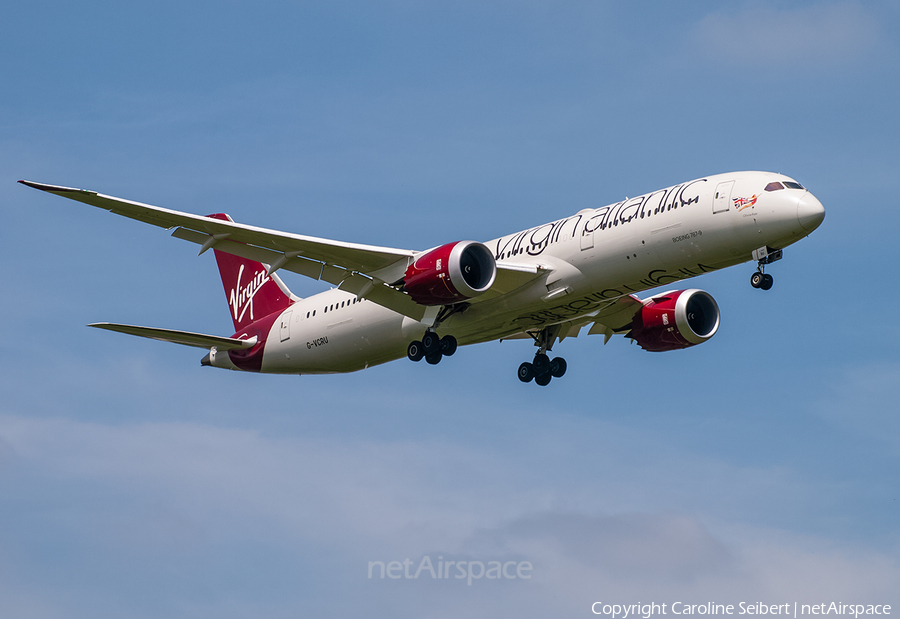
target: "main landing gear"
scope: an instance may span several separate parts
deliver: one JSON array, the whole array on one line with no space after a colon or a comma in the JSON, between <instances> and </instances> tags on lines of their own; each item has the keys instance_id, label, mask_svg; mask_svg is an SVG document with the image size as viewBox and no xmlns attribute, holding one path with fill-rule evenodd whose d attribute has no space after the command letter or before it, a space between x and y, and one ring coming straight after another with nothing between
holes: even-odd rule
<instances>
[{"instance_id":1,"label":"main landing gear","mask_svg":"<svg viewBox=\"0 0 900 619\"><path fill-rule=\"evenodd\" d=\"M539 353L535 355L533 362L523 362L518 369L518 376L521 381L526 383L534 379L535 383L541 386L547 386L553 377L560 378L565 374L567 367L566 361L561 357L556 357L551 360L545 353Z\"/></svg>"},{"instance_id":2,"label":"main landing gear","mask_svg":"<svg viewBox=\"0 0 900 619\"><path fill-rule=\"evenodd\" d=\"M407 355L410 360L417 362L424 358L426 362L432 365L438 364L444 356L452 356L456 351L458 346L456 338L451 335L447 335L442 338L438 336L435 330L440 324L454 314L464 312L468 307L468 303L458 303L458 304L443 306L438 313L431 327L427 329L421 340L412 341L407 347Z\"/></svg>"},{"instance_id":3,"label":"main landing gear","mask_svg":"<svg viewBox=\"0 0 900 619\"><path fill-rule=\"evenodd\" d=\"M566 361L561 357L556 357L551 360L547 354L551 349L559 330L559 326L555 325L541 330L537 335L531 334L535 340L535 344L539 349L531 363L527 362L522 363L518 369L518 378L523 382L527 383L533 380L540 386L547 386L553 377L560 378L565 374L567 367Z\"/></svg>"},{"instance_id":4,"label":"main landing gear","mask_svg":"<svg viewBox=\"0 0 900 619\"><path fill-rule=\"evenodd\" d=\"M415 340L408 345L407 354L409 359L418 362L424 357L427 363L434 365L440 362L443 356L451 356L456 352L457 346L457 341L452 335L448 335L441 338L433 331L427 331L424 335L421 341Z\"/></svg>"},{"instance_id":5,"label":"main landing gear","mask_svg":"<svg viewBox=\"0 0 900 619\"><path fill-rule=\"evenodd\" d=\"M782 259L782 250L770 250L766 246L753 251L753 257L758 261L757 271L751 275L750 282L752 287L764 290L768 290L772 288L774 281L772 275L764 273L765 265Z\"/></svg>"}]
</instances>

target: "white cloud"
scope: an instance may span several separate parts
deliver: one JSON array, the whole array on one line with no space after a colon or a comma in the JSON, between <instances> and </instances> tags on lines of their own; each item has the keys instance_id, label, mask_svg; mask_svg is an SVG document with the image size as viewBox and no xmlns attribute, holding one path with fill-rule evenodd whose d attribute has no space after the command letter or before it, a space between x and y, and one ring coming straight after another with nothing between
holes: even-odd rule
<instances>
[{"instance_id":1,"label":"white cloud","mask_svg":"<svg viewBox=\"0 0 900 619\"><path fill-rule=\"evenodd\" d=\"M592 601L660 600L782 601L836 595L887 604L900 570L890 553L836 546L827 540L746 523L759 519L753 511L742 517L716 505L744 495L772 510L795 483L792 477L717 463L648 452L655 465L631 473L632 460L612 465L622 455L608 451L600 479L566 473L582 461L565 459L552 445L547 453L528 453L531 469L507 453L443 442L269 438L252 431L178 423L115 426L59 419L39 420L8 416L0 418L3 453L0 471L6 501L14 501L0 538L7 569L26 575L94 563L125 581L106 584L87 569L89 603L114 596L112 589L157 587L156 595L183 602L186 588L210 588L191 608L221 613L221 595L250 608L297 609L312 601L333 609L361 605L421 616L534 616L586 614ZM372 581L365 577L367 561L418 560L426 554L464 560L529 560L534 566L532 579L511 582ZM209 573L263 570L265 580L278 577L288 584L272 587L263 601L254 590L225 591ZM682 478L676 492L717 496L692 511L668 508L660 488ZM638 502L626 493L627 486L653 497L642 511L622 506ZM174 569L183 585L174 587L158 581ZM299 597L289 582L319 582ZM54 585L19 576L28 591ZM622 432L607 426L611 442L631 443ZM32 552L43 543L59 548L48 555ZM554 508L560 494L573 497L564 509ZM546 468L552 456L564 461ZM560 420L563 434L573 429ZM719 470L704 476L703 468Z\"/></svg>"}]
</instances>

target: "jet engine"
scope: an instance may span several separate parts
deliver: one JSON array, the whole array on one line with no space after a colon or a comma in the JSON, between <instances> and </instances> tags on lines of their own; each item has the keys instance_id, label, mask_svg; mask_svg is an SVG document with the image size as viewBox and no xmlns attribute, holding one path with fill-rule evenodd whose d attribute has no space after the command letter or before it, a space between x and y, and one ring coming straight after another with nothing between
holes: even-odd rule
<instances>
[{"instance_id":1,"label":"jet engine","mask_svg":"<svg viewBox=\"0 0 900 619\"><path fill-rule=\"evenodd\" d=\"M644 306L633 318L631 331L628 335L644 349L650 351L665 351L686 348L706 341L715 334L719 326L720 316L716 300L708 293L697 288L679 291L670 291L644 301Z\"/></svg>"},{"instance_id":2,"label":"jet engine","mask_svg":"<svg viewBox=\"0 0 900 619\"><path fill-rule=\"evenodd\" d=\"M403 282L403 289L418 303L425 305L440 305L456 303L482 294L490 288L496 277L496 264L493 254L484 244L472 241L459 241L438 247L420 256L407 268Z\"/></svg>"}]
</instances>

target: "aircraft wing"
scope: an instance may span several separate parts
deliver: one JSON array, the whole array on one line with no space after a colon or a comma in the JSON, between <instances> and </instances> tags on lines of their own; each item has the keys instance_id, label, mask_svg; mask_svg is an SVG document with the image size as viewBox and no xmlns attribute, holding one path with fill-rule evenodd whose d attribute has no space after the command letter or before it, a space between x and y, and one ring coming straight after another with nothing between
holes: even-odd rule
<instances>
[{"instance_id":1,"label":"aircraft wing","mask_svg":"<svg viewBox=\"0 0 900 619\"><path fill-rule=\"evenodd\" d=\"M634 317L644 305L645 301L634 295L626 295L611 299L599 308L595 310L568 321L561 322L556 326L554 338L561 342L567 338L576 338L586 326L590 325L589 335L595 334L604 335L605 345L615 333L627 333L631 328ZM530 339L544 327L538 327L533 330L527 329L513 335L504 337L505 340L522 339Z\"/></svg>"},{"instance_id":2,"label":"aircraft wing","mask_svg":"<svg viewBox=\"0 0 900 619\"><path fill-rule=\"evenodd\" d=\"M336 284L343 279L337 271L373 273L400 262L405 270L407 260L416 255L414 251L372 246L342 242L289 233L181 212L105 195L93 191L38 183L22 180L21 183L33 188L88 204L127 217L168 229L176 228L174 236L197 242L201 238L202 252L212 247L226 251L234 244L245 244L265 249L269 260L260 260L268 264L275 264L281 256L288 258L278 267L308 275L317 269L320 278Z\"/></svg>"},{"instance_id":3,"label":"aircraft wing","mask_svg":"<svg viewBox=\"0 0 900 619\"><path fill-rule=\"evenodd\" d=\"M156 340L201 348L210 348L215 347L219 350L235 350L252 348L258 341L256 336L248 339L241 339L174 330L112 323L93 323L86 326L103 329Z\"/></svg>"},{"instance_id":4,"label":"aircraft wing","mask_svg":"<svg viewBox=\"0 0 900 619\"><path fill-rule=\"evenodd\" d=\"M174 229L172 236L201 245L201 254L211 248L269 265L269 274L282 269L327 282L417 320L436 313L436 309L416 303L410 296L388 285L402 278L418 252L414 251L336 241L257 227L225 220L176 211L105 195L94 191L44 184L21 180L24 185L91 205L127 217L168 229ZM497 265L497 279L485 299L514 290L547 270L537 265Z\"/></svg>"}]
</instances>

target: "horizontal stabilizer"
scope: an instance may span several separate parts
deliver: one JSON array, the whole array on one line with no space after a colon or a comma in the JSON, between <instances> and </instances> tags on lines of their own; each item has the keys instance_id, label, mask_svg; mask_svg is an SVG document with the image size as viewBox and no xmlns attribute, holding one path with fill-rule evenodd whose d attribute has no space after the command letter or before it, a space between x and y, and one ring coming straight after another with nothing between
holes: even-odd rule
<instances>
[{"instance_id":1,"label":"horizontal stabilizer","mask_svg":"<svg viewBox=\"0 0 900 619\"><path fill-rule=\"evenodd\" d=\"M88 326L146 338L200 348L210 348L215 347L219 350L230 350L247 349L253 347L258 341L256 336L248 339L240 339L228 337L216 336L176 330L109 323L93 323Z\"/></svg>"}]
</instances>

